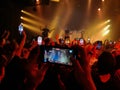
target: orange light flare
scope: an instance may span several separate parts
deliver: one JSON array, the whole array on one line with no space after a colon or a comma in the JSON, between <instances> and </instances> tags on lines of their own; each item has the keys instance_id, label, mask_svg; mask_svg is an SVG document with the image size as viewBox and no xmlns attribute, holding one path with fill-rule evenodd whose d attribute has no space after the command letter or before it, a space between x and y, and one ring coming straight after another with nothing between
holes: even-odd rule
<instances>
[{"instance_id":1,"label":"orange light flare","mask_svg":"<svg viewBox=\"0 0 120 90\"><path fill-rule=\"evenodd\" d=\"M85 18L86 17L84 21L84 23L87 23L85 24L89 23L88 20L89 22L91 11L91 4L92 0L88 0L86 11L86 12L85 16L86 14Z\"/></svg>"},{"instance_id":2,"label":"orange light flare","mask_svg":"<svg viewBox=\"0 0 120 90\"><path fill-rule=\"evenodd\" d=\"M91 0L88 0L87 12L87 16L89 16L91 7Z\"/></svg>"},{"instance_id":3,"label":"orange light flare","mask_svg":"<svg viewBox=\"0 0 120 90\"><path fill-rule=\"evenodd\" d=\"M61 14L63 14L64 12L65 16L64 16L64 19L61 20L61 22L63 22L63 23L61 23L61 25L60 28L57 28L58 30L55 30L52 33L50 33L49 37L53 37L54 39L56 33L60 33L61 31L60 30L64 30L65 27L66 27L66 25L69 23L69 20L71 18L71 15L73 11L72 8L74 7L70 4L69 0L64 0L64 3L60 3L61 5L57 8L56 13L55 15L54 18L50 26L52 26L52 28L56 28L56 27L59 27L59 24L60 22L59 21L60 21L61 17L60 16L61 16ZM64 8L63 6L65 6ZM64 5L63 4L64 4ZM59 30L59 31L58 31Z\"/></svg>"},{"instance_id":4,"label":"orange light flare","mask_svg":"<svg viewBox=\"0 0 120 90\"><path fill-rule=\"evenodd\" d=\"M38 27L32 26L31 24L27 24L23 23L23 26L29 30L33 32L35 32L39 34L41 34L41 32Z\"/></svg>"},{"instance_id":5,"label":"orange light flare","mask_svg":"<svg viewBox=\"0 0 120 90\"><path fill-rule=\"evenodd\" d=\"M24 10L21 10L21 11L23 14L24 17L24 14L29 16L34 19L35 19L40 22L45 23L46 23L45 20L36 15L34 15L34 14Z\"/></svg>"},{"instance_id":6,"label":"orange light flare","mask_svg":"<svg viewBox=\"0 0 120 90\"><path fill-rule=\"evenodd\" d=\"M66 10L64 10L65 14L64 18L62 22L63 22L61 28L65 28L68 23L69 23L69 19L71 18L71 15L73 11L72 5L70 4L69 0L65 0L65 2L66 8L65 6ZM73 18L73 17L72 16L72 18Z\"/></svg>"},{"instance_id":7,"label":"orange light flare","mask_svg":"<svg viewBox=\"0 0 120 90\"><path fill-rule=\"evenodd\" d=\"M60 2L60 0L52 0L50 1L56 2Z\"/></svg>"},{"instance_id":8,"label":"orange light flare","mask_svg":"<svg viewBox=\"0 0 120 90\"><path fill-rule=\"evenodd\" d=\"M102 0L103 3L105 0Z\"/></svg>"},{"instance_id":9,"label":"orange light flare","mask_svg":"<svg viewBox=\"0 0 120 90\"><path fill-rule=\"evenodd\" d=\"M22 18L20 19L31 24L34 26L41 27L39 26L43 26L43 24L38 21L37 21L33 19L21 16L20 18Z\"/></svg>"},{"instance_id":10,"label":"orange light flare","mask_svg":"<svg viewBox=\"0 0 120 90\"><path fill-rule=\"evenodd\" d=\"M36 5L39 5L40 3L40 1L38 0L36 0Z\"/></svg>"},{"instance_id":11,"label":"orange light flare","mask_svg":"<svg viewBox=\"0 0 120 90\"><path fill-rule=\"evenodd\" d=\"M98 18L101 19L103 18L103 12L101 8L96 9L98 10Z\"/></svg>"},{"instance_id":12,"label":"orange light flare","mask_svg":"<svg viewBox=\"0 0 120 90\"><path fill-rule=\"evenodd\" d=\"M98 8L98 11L101 11L101 8Z\"/></svg>"},{"instance_id":13,"label":"orange light flare","mask_svg":"<svg viewBox=\"0 0 120 90\"><path fill-rule=\"evenodd\" d=\"M99 39L103 39L108 37L108 34L107 37L106 37L107 36L102 34L107 31L109 28L110 30L111 23L110 25L111 20L109 19L104 21L100 22L96 22L95 24L89 26L89 28L85 31L87 34L87 36L91 36L90 37L92 41L92 42ZM104 35L105 37L103 37ZM109 35L110 35L110 34L109 33Z\"/></svg>"}]
</instances>

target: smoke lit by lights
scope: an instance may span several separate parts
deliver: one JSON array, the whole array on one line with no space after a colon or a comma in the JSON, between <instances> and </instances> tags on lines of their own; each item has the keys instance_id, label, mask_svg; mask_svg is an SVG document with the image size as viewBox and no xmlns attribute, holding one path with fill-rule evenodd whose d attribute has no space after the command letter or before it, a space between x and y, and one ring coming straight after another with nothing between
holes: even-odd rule
<instances>
[{"instance_id":1,"label":"smoke lit by lights","mask_svg":"<svg viewBox=\"0 0 120 90\"><path fill-rule=\"evenodd\" d=\"M109 38L110 34L109 31L110 33L111 27L110 29L111 25L111 22L110 24L111 20L110 19L103 21L99 22L99 21L92 25L92 23L85 32L86 32L86 36L91 38L91 42L93 42L97 40L106 40L104 39Z\"/></svg>"},{"instance_id":2,"label":"smoke lit by lights","mask_svg":"<svg viewBox=\"0 0 120 90\"><path fill-rule=\"evenodd\" d=\"M110 31L111 30L106 30L103 34L103 36L108 35L108 34Z\"/></svg>"},{"instance_id":3,"label":"smoke lit by lights","mask_svg":"<svg viewBox=\"0 0 120 90\"><path fill-rule=\"evenodd\" d=\"M40 26L43 25L38 21L36 21L32 19L26 17L22 17L21 19L27 22L33 24L31 25Z\"/></svg>"},{"instance_id":4,"label":"smoke lit by lights","mask_svg":"<svg viewBox=\"0 0 120 90\"><path fill-rule=\"evenodd\" d=\"M37 21L42 21L44 24L45 21L39 17L35 15L32 13L28 12L24 10L22 10L22 14L23 12L24 14L29 16L35 19L37 19Z\"/></svg>"},{"instance_id":5,"label":"smoke lit by lights","mask_svg":"<svg viewBox=\"0 0 120 90\"><path fill-rule=\"evenodd\" d=\"M23 26L29 30L30 30L39 34L41 33L39 29L39 28L36 27L29 24L27 24L23 23Z\"/></svg>"},{"instance_id":6,"label":"smoke lit by lights","mask_svg":"<svg viewBox=\"0 0 120 90\"><path fill-rule=\"evenodd\" d=\"M70 17L72 13L72 7L69 1L70 0L65 0L65 3L64 4L66 5L66 9L68 10L64 11L64 7L63 9L62 5L59 6L56 11L56 16L55 14L54 18L51 23L51 26L55 28L58 27L60 22L58 21L61 21L60 18L61 20L60 15L64 12L65 12L64 19L62 19L62 23L60 24L61 26L59 29L59 30L53 32L48 36L50 37L54 37L56 33L62 33L60 32L64 29L63 28L67 27L65 26L69 23L69 19L72 17ZM62 4L62 3L61 2L61 4Z\"/></svg>"},{"instance_id":7,"label":"smoke lit by lights","mask_svg":"<svg viewBox=\"0 0 120 90\"><path fill-rule=\"evenodd\" d=\"M108 25L102 30L106 31L110 26L111 25Z\"/></svg>"},{"instance_id":8,"label":"smoke lit by lights","mask_svg":"<svg viewBox=\"0 0 120 90\"><path fill-rule=\"evenodd\" d=\"M108 37L108 35L110 35L111 26L112 22L111 23L112 18L108 17L107 18L109 19L106 19L106 16L103 16L107 13L105 12L107 8L103 6L106 2L104 3L105 0L101 0L101 5L97 5L100 7L97 7L95 12L97 13L95 17L95 20L96 22L89 23L89 22L91 18L92 12L92 0L88 0L87 5L84 12L85 12L85 16L86 16L84 20L85 25L82 26L84 27L78 25L78 28L77 26L76 21L77 23L76 17L75 17L75 21L74 19L73 21L74 17L71 16L76 16L77 15L73 15L74 13L74 4L72 4L68 1L70 0L62 0L65 1L61 3L60 0L49 0L55 2L60 2L58 3L51 3L53 4L57 4L53 7L50 6L51 4L48 6L39 6L41 5L36 6L36 11L32 11L35 13L28 12L30 11L28 9L24 10L21 10L21 11L23 15L20 17L23 21L23 25L28 29L32 31L38 32L42 32L40 30L40 26L45 27L43 26L48 25L50 30L53 29L54 29L49 35L50 38L54 38L56 34L60 34L58 35L64 37L64 32L65 28L69 28L77 32L72 33L71 36L72 40L74 38L80 37L80 35L79 31L81 31L85 26L85 36L87 41L88 37L90 37L91 42L92 40L94 41L99 39L103 39ZM54 8L56 6L58 7L53 10L55 11L45 10L47 9L46 7ZM49 15L52 11L53 12L51 18ZM38 2L40 2L40 0L36 0L36 4ZM73 26L72 27L71 22L73 22ZM60 4L59 5L59 6L56 5ZM82 21L81 19L80 24L81 24L81 20ZM80 18L78 18L79 19L80 21ZM47 13L48 15L46 15ZM48 24L49 22L49 26ZM74 25L75 23L76 25ZM38 14L40 15L37 15ZM82 17L82 14L81 15ZM77 27L74 27L75 26Z\"/></svg>"}]
</instances>

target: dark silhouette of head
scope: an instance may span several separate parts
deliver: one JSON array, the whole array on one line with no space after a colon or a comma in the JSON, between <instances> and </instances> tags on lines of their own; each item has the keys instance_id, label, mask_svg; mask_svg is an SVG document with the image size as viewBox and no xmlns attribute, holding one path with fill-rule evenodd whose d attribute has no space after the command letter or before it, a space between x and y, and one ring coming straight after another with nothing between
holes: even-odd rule
<instances>
[{"instance_id":1,"label":"dark silhouette of head","mask_svg":"<svg viewBox=\"0 0 120 90\"><path fill-rule=\"evenodd\" d=\"M102 53L98 58L98 64L97 62L98 66L98 70L99 74L107 74L113 72L114 68L115 68L116 62L114 58L110 52L105 51L103 52Z\"/></svg>"}]
</instances>

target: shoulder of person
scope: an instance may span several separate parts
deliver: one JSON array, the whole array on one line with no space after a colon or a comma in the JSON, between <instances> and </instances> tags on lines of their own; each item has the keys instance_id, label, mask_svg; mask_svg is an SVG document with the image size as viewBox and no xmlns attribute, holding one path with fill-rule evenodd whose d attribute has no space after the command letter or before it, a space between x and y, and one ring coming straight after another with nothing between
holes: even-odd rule
<instances>
[{"instance_id":1,"label":"shoulder of person","mask_svg":"<svg viewBox=\"0 0 120 90\"><path fill-rule=\"evenodd\" d=\"M120 69L118 69L114 72L114 76L118 76L120 80Z\"/></svg>"}]
</instances>

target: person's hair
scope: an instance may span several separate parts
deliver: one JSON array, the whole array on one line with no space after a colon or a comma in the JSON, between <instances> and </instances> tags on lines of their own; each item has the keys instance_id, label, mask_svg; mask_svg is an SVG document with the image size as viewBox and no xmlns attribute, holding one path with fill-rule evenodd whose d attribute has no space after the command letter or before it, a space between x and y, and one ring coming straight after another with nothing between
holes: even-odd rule
<instances>
[{"instance_id":1,"label":"person's hair","mask_svg":"<svg viewBox=\"0 0 120 90\"><path fill-rule=\"evenodd\" d=\"M113 72L114 68L115 68L116 62L114 58L110 52L104 51L103 51L101 55L98 57L98 61L97 66L98 64L98 70L99 74L107 74Z\"/></svg>"}]
</instances>

